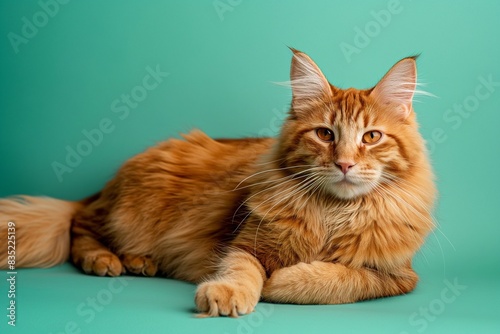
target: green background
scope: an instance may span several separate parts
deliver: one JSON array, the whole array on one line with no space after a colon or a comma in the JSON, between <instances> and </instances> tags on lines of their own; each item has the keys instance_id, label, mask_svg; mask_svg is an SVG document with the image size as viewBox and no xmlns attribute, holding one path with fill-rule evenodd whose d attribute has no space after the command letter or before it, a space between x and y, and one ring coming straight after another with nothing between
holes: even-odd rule
<instances>
[{"instance_id":1,"label":"green background","mask_svg":"<svg viewBox=\"0 0 500 334\"><path fill-rule=\"evenodd\" d=\"M500 331L500 218L498 125L500 121L500 1L277 1L222 0L194 1L70 1L56 6L54 0L0 2L0 197L16 194L44 195L75 200L97 192L127 158L162 140L197 127L216 137L237 137L275 134L290 102L290 90L273 83L289 80L290 46L308 53L336 86L366 88L374 85L398 59L419 53L419 81L426 85L421 87L437 97L420 96L414 106L430 150L440 195L435 214L439 226L414 261L422 280L416 290L409 295L349 305L325 306L259 305L253 315L239 319L194 319L193 314L194 285L160 278L123 281L82 275L69 264L50 269L20 269L17 276L17 327L6 326L7 287L5 277L0 280L0 332L12 333L140 333L279 333L329 332L344 333L491 333ZM69 171L57 177L53 167L54 162L65 164L68 147L76 150L86 140L85 131L91 132L107 121L107 131ZM141 87L150 67L167 73L157 87L148 91ZM137 104L125 115L123 95L135 95ZM98 304L93 310L88 303L94 298ZM448 287L458 283L458 291Z\"/></svg>"}]
</instances>

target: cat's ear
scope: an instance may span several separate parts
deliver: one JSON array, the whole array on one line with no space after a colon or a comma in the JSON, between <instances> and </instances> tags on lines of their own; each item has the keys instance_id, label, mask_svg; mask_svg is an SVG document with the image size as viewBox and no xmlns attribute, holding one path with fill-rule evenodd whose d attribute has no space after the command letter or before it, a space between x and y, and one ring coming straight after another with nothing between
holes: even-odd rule
<instances>
[{"instance_id":1,"label":"cat's ear","mask_svg":"<svg viewBox=\"0 0 500 334\"><path fill-rule=\"evenodd\" d=\"M293 55L290 74L293 99L296 103L301 100L308 101L326 96L330 96L332 93L329 83L321 71L311 58L304 53L291 48Z\"/></svg>"},{"instance_id":2,"label":"cat's ear","mask_svg":"<svg viewBox=\"0 0 500 334\"><path fill-rule=\"evenodd\" d=\"M416 88L417 73L416 64L416 57L409 57L401 60L394 65L385 75L372 90L370 94L378 103L388 107L396 112L398 117L405 119L412 112L412 101Z\"/></svg>"}]
</instances>

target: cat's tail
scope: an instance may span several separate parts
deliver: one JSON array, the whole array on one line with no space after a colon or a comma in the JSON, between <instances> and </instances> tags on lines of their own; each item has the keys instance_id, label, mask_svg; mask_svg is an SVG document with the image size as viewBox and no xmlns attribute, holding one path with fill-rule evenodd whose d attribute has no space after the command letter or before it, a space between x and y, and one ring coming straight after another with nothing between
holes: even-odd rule
<instances>
[{"instance_id":1,"label":"cat's tail","mask_svg":"<svg viewBox=\"0 0 500 334\"><path fill-rule=\"evenodd\" d=\"M19 196L0 200L0 248L0 269L8 269L24 267L50 267L64 262L69 258L70 250L70 232L72 216L84 205L80 202L70 202L47 197Z\"/></svg>"}]
</instances>

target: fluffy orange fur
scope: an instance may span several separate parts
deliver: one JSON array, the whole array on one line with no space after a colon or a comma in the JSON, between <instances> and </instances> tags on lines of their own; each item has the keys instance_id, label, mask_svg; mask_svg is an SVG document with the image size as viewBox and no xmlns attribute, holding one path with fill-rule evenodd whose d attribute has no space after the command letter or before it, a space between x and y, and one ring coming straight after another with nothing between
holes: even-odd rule
<instances>
[{"instance_id":1,"label":"fluffy orange fur","mask_svg":"<svg viewBox=\"0 0 500 334\"><path fill-rule=\"evenodd\" d=\"M275 302L306 304L348 303L366 299L403 294L415 288L418 278L411 266L411 259L433 227L431 212L435 196L433 177L412 107L416 84L415 58L406 58L395 64L375 87L367 90L341 89L330 84L313 61L304 53L292 49L291 83L293 98L289 115L278 138L212 139L197 130L184 136L184 140L172 139L151 148L126 162L115 177L98 194L76 203L33 197L0 200L0 221L15 221L18 230L18 266L50 266L66 261L68 257L88 274L116 276L126 272L149 276L158 274L198 283L195 303L202 316L237 316L251 312L260 299ZM7 255L1 250L0 265L5 269ZM0 228L0 238L6 241L6 226ZM69 237L71 227L71 251Z\"/></svg>"}]
</instances>

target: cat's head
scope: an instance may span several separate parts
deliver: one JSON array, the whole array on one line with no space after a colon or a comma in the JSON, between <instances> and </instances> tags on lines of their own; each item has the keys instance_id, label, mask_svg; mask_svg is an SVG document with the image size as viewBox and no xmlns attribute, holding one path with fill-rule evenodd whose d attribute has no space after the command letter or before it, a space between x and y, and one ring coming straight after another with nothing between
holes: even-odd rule
<instances>
[{"instance_id":1,"label":"cat's head","mask_svg":"<svg viewBox=\"0 0 500 334\"><path fill-rule=\"evenodd\" d=\"M350 199L369 193L383 183L405 178L405 173L411 173L413 168L425 159L425 147L419 133L412 105L412 101L416 88L416 63L414 57L405 58L396 63L373 88L364 90L338 88L330 84L315 63L306 54L292 49L291 82L293 98L289 116L283 126L279 141L279 153L284 169L296 174L297 180L305 186L324 190L342 199Z\"/></svg>"}]
</instances>

